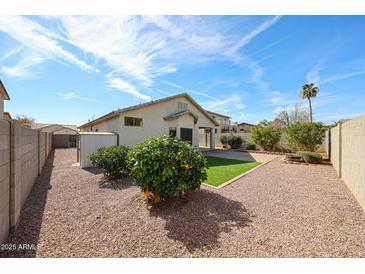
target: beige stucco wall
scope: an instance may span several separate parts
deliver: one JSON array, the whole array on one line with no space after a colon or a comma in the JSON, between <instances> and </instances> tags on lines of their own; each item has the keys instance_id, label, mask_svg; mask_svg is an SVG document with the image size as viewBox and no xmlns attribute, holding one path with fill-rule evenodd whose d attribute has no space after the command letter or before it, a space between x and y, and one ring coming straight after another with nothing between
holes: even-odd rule
<instances>
[{"instance_id":1,"label":"beige stucco wall","mask_svg":"<svg viewBox=\"0 0 365 274\"><path fill-rule=\"evenodd\" d=\"M0 243L7 237L9 229L10 224L9 223L9 209L10 205L9 201L10 195L9 196L10 186L10 125L8 121L4 120L0 120Z\"/></svg>"},{"instance_id":2,"label":"beige stucco wall","mask_svg":"<svg viewBox=\"0 0 365 274\"><path fill-rule=\"evenodd\" d=\"M166 101L121 113L120 116L97 124L93 125L93 132L97 128L99 132L104 131L117 133L119 136L119 145L133 146L144 141L147 138L151 136L158 136L169 133L169 127L177 127L177 136L180 136L180 127L193 128L193 146L199 146L199 127L215 127L212 121L203 114L197 107L184 97L179 97ZM184 115L172 120L166 121L163 118L178 111L178 102L188 103L188 109L192 110L198 117L198 122L194 125L192 115ZM124 116L143 118L143 127L129 126L124 126ZM91 131L91 127L80 128L81 131Z\"/></svg>"},{"instance_id":3,"label":"beige stucco wall","mask_svg":"<svg viewBox=\"0 0 365 274\"><path fill-rule=\"evenodd\" d=\"M331 130L331 160L339 175L350 189L365 211L365 115L353 119L338 125Z\"/></svg>"}]
</instances>

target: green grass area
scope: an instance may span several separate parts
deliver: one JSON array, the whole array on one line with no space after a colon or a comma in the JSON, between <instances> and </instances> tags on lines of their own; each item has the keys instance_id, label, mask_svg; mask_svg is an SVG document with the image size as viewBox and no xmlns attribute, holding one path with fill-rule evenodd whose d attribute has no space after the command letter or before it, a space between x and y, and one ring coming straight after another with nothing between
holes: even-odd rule
<instances>
[{"instance_id":1,"label":"green grass area","mask_svg":"<svg viewBox=\"0 0 365 274\"><path fill-rule=\"evenodd\" d=\"M208 178L206 183L216 187L238 176L239 175L244 173L259 165L259 162L248 162L237 160L231 159L206 156L208 163L208 168L207 172L208 174Z\"/></svg>"}]
</instances>

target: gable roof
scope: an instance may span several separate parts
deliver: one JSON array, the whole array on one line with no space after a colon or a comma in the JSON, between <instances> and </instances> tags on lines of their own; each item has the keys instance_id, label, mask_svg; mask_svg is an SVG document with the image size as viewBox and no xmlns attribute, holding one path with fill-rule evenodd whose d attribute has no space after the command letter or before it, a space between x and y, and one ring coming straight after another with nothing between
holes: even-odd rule
<instances>
[{"instance_id":1,"label":"gable roof","mask_svg":"<svg viewBox=\"0 0 365 274\"><path fill-rule=\"evenodd\" d=\"M50 124L42 127L38 127L36 128L43 132L47 132L51 133L56 132L62 130L70 130L74 132L78 132L77 131L76 127L70 127L66 125L56 124ZM37 126L40 124L36 125Z\"/></svg>"},{"instance_id":2,"label":"gable roof","mask_svg":"<svg viewBox=\"0 0 365 274\"><path fill-rule=\"evenodd\" d=\"M196 124L198 120L198 116L195 114L190 110L183 110L185 111L180 111L169 115L164 117L165 120L168 120L176 118L187 114L191 115L194 119L194 124Z\"/></svg>"},{"instance_id":3,"label":"gable roof","mask_svg":"<svg viewBox=\"0 0 365 274\"><path fill-rule=\"evenodd\" d=\"M185 93L175 95L144 103L116 110L111 112L96 119L79 126L78 128L79 128L92 125L99 122L115 117L124 112L132 110L141 108L152 105L171 100L177 98L181 97L185 97L187 99L205 115L213 124L217 126L219 125L217 121L216 121L200 106L189 94Z\"/></svg>"},{"instance_id":4,"label":"gable roof","mask_svg":"<svg viewBox=\"0 0 365 274\"><path fill-rule=\"evenodd\" d=\"M10 100L10 98L6 90L6 89L1 80L0 81L0 95L3 100Z\"/></svg>"},{"instance_id":5,"label":"gable roof","mask_svg":"<svg viewBox=\"0 0 365 274\"><path fill-rule=\"evenodd\" d=\"M226 115L211 111L207 110L204 110L209 114L215 115L227 118L231 118L231 117Z\"/></svg>"},{"instance_id":6,"label":"gable roof","mask_svg":"<svg viewBox=\"0 0 365 274\"><path fill-rule=\"evenodd\" d=\"M71 129L77 131L77 127L76 125L64 124L56 124L40 123L36 123L35 126L36 129L45 129L49 127L57 126L59 127Z\"/></svg>"}]
</instances>

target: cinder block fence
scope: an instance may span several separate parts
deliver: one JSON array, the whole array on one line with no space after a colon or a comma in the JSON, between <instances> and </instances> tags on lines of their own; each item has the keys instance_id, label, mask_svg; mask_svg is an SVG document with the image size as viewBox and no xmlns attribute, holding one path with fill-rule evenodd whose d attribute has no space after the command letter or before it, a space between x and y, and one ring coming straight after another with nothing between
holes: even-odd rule
<instances>
[{"instance_id":1,"label":"cinder block fence","mask_svg":"<svg viewBox=\"0 0 365 274\"><path fill-rule=\"evenodd\" d=\"M338 122L337 126L329 130L329 143L328 141L330 159L337 172L338 176L343 179L343 180L356 198L365 211L365 115L353 119L341 122Z\"/></svg>"},{"instance_id":2,"label":"cinder block fence","mask_svg":"<svg viewBox=\"0 0 365 274\"><path fill-rule=\"evenodd\" d=\"M0 120L0 242L4 241L12 228L16 226L19 218L21 209L27 197L30 192L35 181L40 174L50 151L52 147L52 134L41 132L37 130L22 126L19 122L15 121Z\"/></svg>"}]
</instances>

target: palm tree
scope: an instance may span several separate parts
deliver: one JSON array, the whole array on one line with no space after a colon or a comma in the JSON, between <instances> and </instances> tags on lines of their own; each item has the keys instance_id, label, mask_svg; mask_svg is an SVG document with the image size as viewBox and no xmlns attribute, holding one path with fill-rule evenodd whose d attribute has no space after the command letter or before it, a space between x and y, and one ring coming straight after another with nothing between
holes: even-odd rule
<instances>
[{"instance_id":1,"label":"palm tree","mask_svg":"<svg viewBox=\"0 0 365 274\"><path fill-rule=\"evenodd\" d=\"M312 113L312 111L311 98L315 97L318 93L319 92L319 88L315 86L314 82L309 84L307 84L303 85L300 95L301 99L308 99L309 103L310 115L310 121L313 122Z\"/></svg>"}]
</instances>

